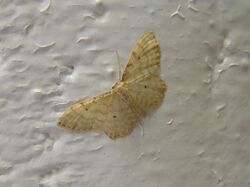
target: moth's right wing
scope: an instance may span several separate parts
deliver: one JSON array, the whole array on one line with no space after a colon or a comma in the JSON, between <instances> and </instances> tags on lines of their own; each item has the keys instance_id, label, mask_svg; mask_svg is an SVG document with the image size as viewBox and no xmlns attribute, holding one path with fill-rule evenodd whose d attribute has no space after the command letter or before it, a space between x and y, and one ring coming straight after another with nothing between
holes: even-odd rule
<instances>
[{"instance_id":1,"label":"moth's right wing","mask_svg":"<svg viewBox=\"0 0 250 187\"><path fill-rule=\"evenodd\" d=\"M167 87L166 83L158 76L154 76L145 74L137 79L134 80L124 84L124 86L119 90L121 95L125 98L130 105L130 108L135 109L136 113L140 115L141 116L145 116L152 111L156 109L160 106L163 101Z\"/></svg>"},{"instance_id":2,"label":"moth's right wing","mask_svg":"<svg viewBox=\"0 0 250 187\"><path fill-rule=\"evenodd\" d=\"M133 48L130 55L128 63L124 71L121 82L124 82L124 86L120 90L121 93L134 110L136 110L138 114L144 116L152 110L156 108L160 105L163 100L167 86L165 82L161 79L160 74L160 61L161 55L160 46L153 32L145 32L142 36L137 42Z\"/></svg>"},{"instance_id":3,"label":"moth's right wing","mask_svg":"<svg viewBox=\"0 0 250 187\"><path fill-rule=\"evenodd\" d=\"M153 32L145 32L137 42L133 48L130 55L127 66L126 67L123 73L122 77L122 81L126 82L132 80L141 75L146 73L150 73L152 75L158 75L160 72L160 62L161 54L159 42L157 41L155 36Z\"/></svg>"}]
</instances>

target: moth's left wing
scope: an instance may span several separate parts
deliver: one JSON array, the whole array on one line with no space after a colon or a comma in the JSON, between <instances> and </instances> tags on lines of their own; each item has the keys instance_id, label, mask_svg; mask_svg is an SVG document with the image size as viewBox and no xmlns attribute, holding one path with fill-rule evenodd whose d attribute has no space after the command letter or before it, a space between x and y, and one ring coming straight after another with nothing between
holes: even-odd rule
<instances>
[{"instance_id":1,"label":"moth's left wing","mask_svg":"<svg viewBox=\"0 0 250 187\"><path fill-rule=\"evenodd\" d=\"M96 131L98 132L103 130L104 125L108 119L107 117L109 112L110 112L110 108L112 104L112 92L108 92L94 97L80 101L72 105L67 109L66 110L59 119L58 124L58 126L75 131Z\"/></svg>"},{"instance_id":2,"label":"moth's left wing","mask_svg":"<svg viewBox=\"0 0 250 187\"><path fill-rule=\"evenodd\" d=\"M117 138L126 136L130 134L133 130L137 122L140 121L140 116L135 113L127 102L118 93L114 92L113 91L112 99L112 103L109 114L107 116L108 120L104 126L103 126L105 134L111 138L111 139L115 139Z\"/></svg>"},{"instance_id":3,"label":"moth's left wing","mask_svg":"<svg viewBox=\"0 0 250 187\"><path fill-rule=\"evenodd\" d=\"M63 114L59 119L58 125L63 128L70 129L76 131L90 131L103 132L112 139L114 139L125 136L131 133L135 126L137 121L139 120L138 116L134 113L126 102L126 101L121 98L119 94L111 91L92 98L90 99L81 101L69 107Z\"/></svg>"}]
</instances>

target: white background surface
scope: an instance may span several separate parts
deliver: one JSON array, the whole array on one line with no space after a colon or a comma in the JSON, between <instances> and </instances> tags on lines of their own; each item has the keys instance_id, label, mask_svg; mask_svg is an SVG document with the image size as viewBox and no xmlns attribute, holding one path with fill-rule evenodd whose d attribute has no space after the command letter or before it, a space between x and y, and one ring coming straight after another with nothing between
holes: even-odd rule
<instances>
[{"instance_id":1,"label":"white background surface","mask_svg":"<svg viewBox=\"0 0 250 187\"><path fill-rule=\"evenodd\" d=\"M175 1L167 0L152 1L132 0L126 1L108 0L104 1L76 0L67 1L55 0L47 1L35 0L0 0L0 186L7 187L107 187L126 186L163 187L224 187L250 187L250 126L250 72L249 68L250 64L250 2L246 0ZM145 133L142 138L138 126L129 137L112 141L102 134L92 133L72 133L56 126L58 116L73 102L109 90L118 77L118 66L115 51L119 52L121 63L125 66L130 50L144 31L154 31L161 45L162 53L162 75L169 85L166 99L159 110L144 120L143 125ZM179 15L174 14L179 4L181 6Z\"/></svg>"}]
</instances>

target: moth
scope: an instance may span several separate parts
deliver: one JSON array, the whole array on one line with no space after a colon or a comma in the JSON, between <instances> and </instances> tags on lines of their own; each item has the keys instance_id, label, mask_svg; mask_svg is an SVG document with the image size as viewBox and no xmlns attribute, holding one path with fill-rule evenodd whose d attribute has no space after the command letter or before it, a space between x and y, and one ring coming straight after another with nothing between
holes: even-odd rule
<instances>
[{"instance_id":1,"label":"moth","mask_svg":"<svg viewBox=\"0 0 250 187\"><path fill-rule=\"evenodd\" d=\"M159 44L153 32L147 32L142 35L133 48L129 57L128 62L123 72L121 79L113 85L110 91L88 99L79 101L68 108L59 119L58 124L59 126L64 128L83 132L87 131L104 132L109 138L114 139L129 135L137 124L148 114L160 106L164 98L167 87L166 82L160 78L160 63L161 53Z\"/></svg>"}]
</instances>

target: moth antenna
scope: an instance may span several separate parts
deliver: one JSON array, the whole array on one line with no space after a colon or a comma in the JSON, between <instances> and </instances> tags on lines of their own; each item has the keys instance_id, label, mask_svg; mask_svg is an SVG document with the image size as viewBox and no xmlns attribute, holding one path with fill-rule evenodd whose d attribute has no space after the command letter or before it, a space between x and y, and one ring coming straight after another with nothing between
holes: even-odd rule
<instances>
[{"instance_id":1,"label":"moth antenna","mask_svg":"<svg viewBox=\"0 0 250 187\"><path fill-rule=\"evenodd\" d=\"M118 64L118 69L119 81L121 81L122 77L121 67L120 58L119 54L117 50L115 50L117 60Z\"/></svg>"},{"instance_id":2,"label":"moth antenna","mask_svg":"<svg viewBox=\"0 0 250 187\"><path fill-rule=\"evenodd\" d=\"M143 138L144 134L144 130L143 125L142 127L140 120L138 124L138 125L141 131L141 135Z\"/></svg>"}]
</instances>

